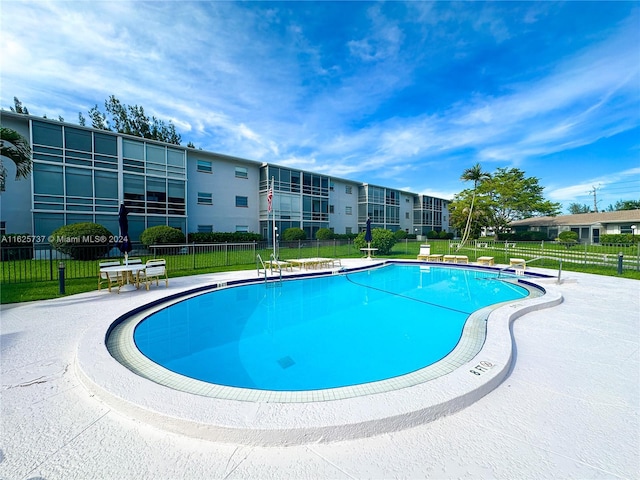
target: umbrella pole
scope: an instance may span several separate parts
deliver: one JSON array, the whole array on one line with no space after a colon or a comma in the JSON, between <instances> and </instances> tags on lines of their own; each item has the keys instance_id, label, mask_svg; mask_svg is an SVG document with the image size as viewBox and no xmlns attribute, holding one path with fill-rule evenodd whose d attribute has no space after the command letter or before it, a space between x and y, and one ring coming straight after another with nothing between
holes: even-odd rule
<instances>
[{"instance_id":1,"label":"umbrella pole","mask_svg":"<svg viewBox=\"0 0 640 480\"><path fill-rule=\"evenodd\" d=\"M368 254L367 259L370 260L371 260L371 242L368 242L368 247L367 252Z\"/></svg>"}]
</instances>

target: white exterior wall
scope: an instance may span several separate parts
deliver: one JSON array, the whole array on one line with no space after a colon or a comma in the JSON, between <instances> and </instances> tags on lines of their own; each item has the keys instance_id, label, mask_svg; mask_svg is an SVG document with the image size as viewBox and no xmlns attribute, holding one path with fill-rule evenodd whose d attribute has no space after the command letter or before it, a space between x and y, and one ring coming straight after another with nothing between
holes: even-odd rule
<instances>
[{"instance_id":1,"label":"white exterior wall","mask_svg":"<svg viewBox=\"0 0 640 480\"><path fill-rule=\"evenodd\" d=\"M400 228L410 234L413 233L413 211L414 195L410 193L400 192L400 205L399 203L400 211Z\"/></svg>"},{"instance_id":2,"label":"white exterior wall","mask_svg":"<svg viewBox=\"0 0 640 480\"><path fill-rule=\"evenodd\" d=\"M334 187L333 191L330 191L329 198L329 204L334 206L334 213L329 215L329 223L335 234L345 234L349 226L352 233L358 233L358 223L357 219L358 203L358 183L339 179L331 178L330 180ZM351 194L346 193L346 186L351 186ZM351 206L351 214L346 214L347 206Z\"/></svg>"},{"instance_id":3,"label":"white exterior wall","mask_svg":"<svg viewBox=\"0 0 640 480\"><path fill-rule=\"evenodd\" d=\"M213 225L213 232L235 232L238 226L247 226L249 232L259 233L259 163L198 151L189 151L187 161L187 175L188 233L198 232L198 225ZM197 160L204 160L212 162L213 173L197 172ZM213 205L198 205L198 192L212 193ZM235 167L243 167L248 169L248 178L237 178L235 172ZM243 196L248 198L248 207L236 207L236 196Z\"/></svg>"},{"instance_id":4,"label":"white exterior wall","mask_svg":"<svg viewBox=\"0 0 640 480\"><path fill-rule=\"evenodd\" d=\"M0 220L5 222L6 233L33 233L32 214L32 176L18 180L15 179L17 169L14 163L7 158L3 158L2 162L7 171L5 191L0 193ZM31 142L28 117L20 118L19 117L2 115L2 126L8 128L12 129L19 133Z\"/></svg>"}]
</instances>

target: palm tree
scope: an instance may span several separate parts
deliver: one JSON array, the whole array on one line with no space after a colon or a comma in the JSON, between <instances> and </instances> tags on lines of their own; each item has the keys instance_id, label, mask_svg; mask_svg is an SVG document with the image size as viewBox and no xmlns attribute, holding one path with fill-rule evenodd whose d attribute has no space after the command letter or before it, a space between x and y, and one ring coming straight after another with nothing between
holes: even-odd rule
<instances>
[{"instance_id":1,"label":"palm tree","mask_svg":"<svg viewBox=\"0 0 640 480\"><path fill-rule=\"evenodd\" d=\"M466 224L461 241L459 245L458 249L462 248L468 239L471 231L471 223L473 215L473 211L477 187L480 182L490 178L490 174L483 172L479 163L476 163L473 167L466 169L461 176L461 180L466 181L473 181L474 183L472 194L472 199L470 208L468 210L468 214Z\"/></svg>"},{"instance_id":2,"label":"palm tree","mask_svg":"<svg viewBox=\"0 0 640 480\"><path fill-rule=\"evenodd\" d=\"M7 171L2 162L2 158L6 157L13 161L17 168L16 179L27 178L31 172L32 168L31 149L28 140L19 133L12 129L0 126L0 192L4 191Z\"/></svg>"}]
</instances>

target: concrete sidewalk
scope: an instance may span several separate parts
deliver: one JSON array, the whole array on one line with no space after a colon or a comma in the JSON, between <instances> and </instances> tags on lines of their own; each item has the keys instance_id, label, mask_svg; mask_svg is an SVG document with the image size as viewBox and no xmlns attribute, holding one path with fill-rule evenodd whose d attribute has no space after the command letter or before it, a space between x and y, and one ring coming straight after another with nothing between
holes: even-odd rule
<instances>
[{"instance_id":1,"label":"concrete sidewalk","mask_svg":"<svg viewBox=\"0 0 640 480\"><path fill-rule=\"evenodd\" d=\"M565 272L560 290L565 302L553 308L529 313L515 321L512 327L516 353L511 373L498 388L460 412L414 428L358 440L287 447L261 447L214 443L180 436L126 417L102 403L81 385L72 367L79 339L97 317L115 318L137 306L168 294L164 287L119 294L97 291L60 299L2 307L1 350L2 375L0 477L4 479L87 479L296 478L640 478L640 281ZM170 279L170 293L238 277L247 273L232 272Z\"/></svg>"}]
</instances>

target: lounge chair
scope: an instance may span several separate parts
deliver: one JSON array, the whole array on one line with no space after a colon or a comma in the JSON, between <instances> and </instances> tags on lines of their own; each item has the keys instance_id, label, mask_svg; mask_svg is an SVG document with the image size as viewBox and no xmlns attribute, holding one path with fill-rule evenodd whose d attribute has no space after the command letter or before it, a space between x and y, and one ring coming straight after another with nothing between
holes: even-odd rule
<instances>
[{"instance_id":1,"label":"lounge chair","mask_svg":"<svg viewBox=\"0 0 640 480\"><path fill-rule=\"evenodd\" d=\"M526 267L526 261L525 259L517 258L510 258L510 266L524 270Z\"/></svg>"},{"instance_id":2,"label":"lounge chair","mask_svg":"<svg viewBox=\"0 0 640 480\"><path fill-rule=\"evenodd\" d=\"M490 256L481 256L477 258L477 263L481 265L491 266L494 265L494 257Z\"/></svg>"},{"instance_id":3,"label":"lounge chair","mask_svg":"<svg viewBox=\"0 0 640 480\"><path fill-rule=\"evenodd\" d=\"M138 276L137 278L138 284L142 281L144 281L146 285L146 289L149 290L150 285L155 278L156 282L156 286L159 286L159 279L164 276L166 289L168 286L168 278L166 266L166 260L162 259L156 259L154 260L148 260L146 263L145 269L138 272Z\"/></svg>"},{"instance_id":4,"label":"lounge chair","mask_svg":"<svg viewBox=\"0 0 640 480\"><path fill-rule=\"evenodd\" d=\"M98 290L100 290L102 286L103 282L106 282L109 292L111 292L111 286L118 286L118 294L120 289L124 282L124 277L122 272L106 272L100 271L98 281ZM116 266L120 266L120 262L116 260L114 261L105 261L99 262L99 269L101 270L104 268Z\"/></svg>"},{"instance_id":5,"label":"lounge chair","mask_svg":"<svg viewBox=\"0 0 640 480\"><path fill-rule=\"evenodd\" d=\"M418 260L429 260L431 256L430 251L430 245L420 245L420 249L419 253L417 257Z\"/></svg>"}]
</instances>

